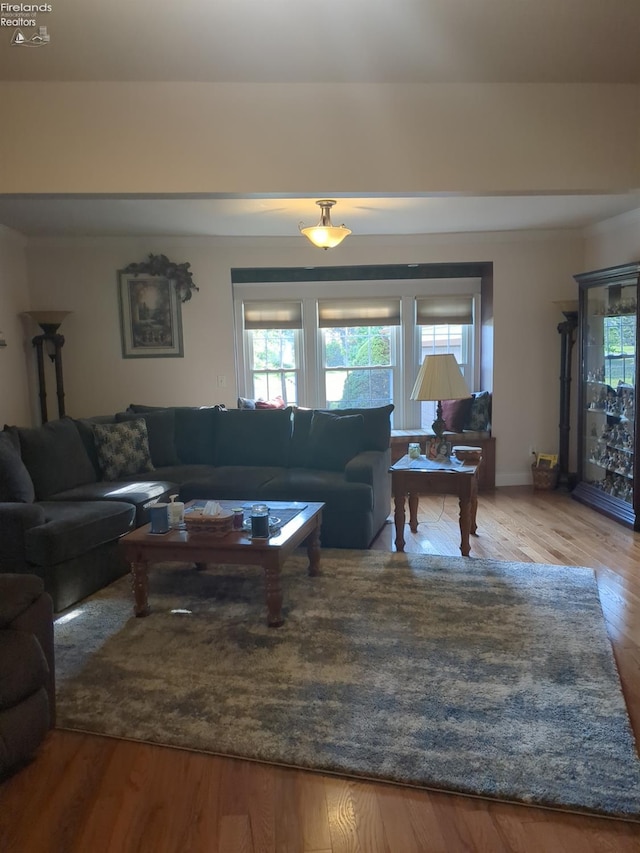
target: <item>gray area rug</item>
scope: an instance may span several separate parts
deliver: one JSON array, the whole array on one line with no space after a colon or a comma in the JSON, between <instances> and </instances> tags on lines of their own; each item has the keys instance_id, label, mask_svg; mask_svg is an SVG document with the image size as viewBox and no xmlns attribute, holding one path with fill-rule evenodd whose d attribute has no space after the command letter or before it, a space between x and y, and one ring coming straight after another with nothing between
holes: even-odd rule
<instances>
[{"instance_id":1,"label":"gray area rug","mask_svg":"<svg viewBox=\"0 0 640 853\"><path fill-rule=\"evenodd\" d=\"M279 630L266 627L262 577L259 569L221 566L202 572L180 564L154 567L150 579L151 616L134 619L128 579L124 578L67 613L55 624L60 727L299 767L570 810L640 819L640 764L600 606L592 569L396 553L328 550L322 554L322 576L309 578L305 554L293 555L284 569L285 623Z\"/></svg>"}]
</instances>

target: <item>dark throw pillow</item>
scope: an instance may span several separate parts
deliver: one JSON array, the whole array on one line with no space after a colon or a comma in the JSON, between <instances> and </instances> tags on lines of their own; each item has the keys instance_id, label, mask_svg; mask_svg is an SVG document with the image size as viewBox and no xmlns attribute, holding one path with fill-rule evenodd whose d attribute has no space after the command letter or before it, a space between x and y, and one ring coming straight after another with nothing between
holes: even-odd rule
<instances>
[{"instance_id":1,"label":"dark throw pillow","mask_svg":"<svg viewBox=\"0 0 640 853\"><path fill-rule=\"evenodd\" d=\"M109 481L116 481L127 476L155 470L150 455L146 423L143 417L136 420L112 424L96 424L94 428L94 435L98 459L104 480Z\"/></svg>"},{"instance_id":2,"label":"dark throw pillow","mask_svg":"<svg viewBox=\"0 0 640 853\"><path fill-rule=\"evenodd\" d=\"M460 400L443 400L442 404L443 418L446 424L446 429L451 432L460 433L464 430L469 418L473 399L471 396Z\"/></svg>"},{"instance_id":3,"label":"dark throw pillow","mask_svg":"<svg viewBox=\"0 0 640 853\"><path fill-rule=\"evenodd\" d=\"M176 465L180 463L176 448L175 431L175 413L174 409L169 408L145 412L143 415L127 412L116 413L116 422L128 422L143 417L147 427L149 447L151 459L155 468Z\"/></svg>"},{"instance_id":4,"label":"dark throw pillow","mask_svg":"<svg viewBox=\"0 0 640 853\"><path fill-rule=\"evenodd\" d=\"M33 503L35 496L34 486L28 471L21 458L20 454L16 448L15 440L6 432L1 432L0 437L0 502Z\"/></svg>"},{"instance_id":5,"label":"dark throw pillow","mask_svg":"<svg viewBox=\"0 0 640 853\"><path fill-rule=\"evenodd\" d=\"M342 471L348 462L362 450L364 431L364 419L362 415L344 415L338 416L320 411L315 411L312 416L307 447L307 467L319 469Z\"/></svg>"}]
</instances>

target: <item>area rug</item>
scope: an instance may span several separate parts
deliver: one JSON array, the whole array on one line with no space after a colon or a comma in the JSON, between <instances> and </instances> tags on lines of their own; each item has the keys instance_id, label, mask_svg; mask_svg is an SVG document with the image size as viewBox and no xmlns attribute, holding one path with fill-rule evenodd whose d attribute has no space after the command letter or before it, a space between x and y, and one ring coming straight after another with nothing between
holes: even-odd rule
<instances>
[{"instance_id":1,"label":"area rug","mask_svg":"<svg viewBox=\"0 0 640 853\"><path fill-rule=\"evenodd\" d=\"M285 624L277 629L267 628L261 570L217 565L205 571L174 563L156 567L150 572L150 617L134 619L128 578L123 578L62 616L56 624L59 727L328 772L561 809L640 819L640 764L591 569L385 552L325 550L322 554L322 576L308 577L306 554L296 553L283 570Z\"/></svg>"}]
</instances>

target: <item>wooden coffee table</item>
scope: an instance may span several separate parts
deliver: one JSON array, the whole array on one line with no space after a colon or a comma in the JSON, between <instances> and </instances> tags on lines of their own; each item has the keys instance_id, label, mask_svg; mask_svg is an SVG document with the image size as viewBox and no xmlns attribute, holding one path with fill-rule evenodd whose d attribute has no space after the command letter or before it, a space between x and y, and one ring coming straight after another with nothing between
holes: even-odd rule
<instances>
[{"instance_id":1,"label":"wooden coffee table","mask_svg":"<svg viewBox=\"0 0 640 853\"><path fill-rule=\"evenodd\" d=\"M452 462L437 463L426 460L424 456L417 460L410 460L406 454L390 468L395 511L394 516L396 534L395 543L397 551L404 551L405 498L408 494L410 528L413 533L417 531L417 511L420 494L453 494L459 497L461 542L460 548L462 556L469 556L470 550L469 536L477 531L476 520L479 464L466 464L462 466Z\"/></svg>"},{"instance_id":2,"label":"wooden coffee table","mask_svg":"<svg viewBox=\"0 0 640 853\"><path fill-rule=\"evenodd\" d=\"M150 534L150 523L122 536L119 544L131 566L135 616L143 617L150 613L148 598L148 568L154 563L169 561L180 561L199 564L206 567L207 563L262 566L264 570L268 626L277 627L283 624L282 603L281 566L296 548L306 542L309 565L309 575L319 575L320 551L320 532L324 503L304 503L267 501L272 516L278 516L278 509L300 506L300 511L268 539L252 539L247 531L232 531L222 538L206 534L190 534L182 529L175 529L166 534ZM231 503L240 506L257 502L246 501L220 502L224 505ZM191 501L187 506L203 501Z\"/></svg>"}]
</instances>

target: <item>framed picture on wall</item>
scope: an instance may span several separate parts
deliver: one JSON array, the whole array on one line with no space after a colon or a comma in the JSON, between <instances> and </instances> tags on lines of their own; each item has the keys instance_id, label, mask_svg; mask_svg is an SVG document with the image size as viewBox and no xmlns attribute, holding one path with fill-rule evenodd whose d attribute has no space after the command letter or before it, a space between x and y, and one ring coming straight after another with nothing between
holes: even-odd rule
<instances>
[{"instance_id":1,"label":"framed picture on wall","mask_svg":"<svg viewBox=\"0 0 640 853\"><path fill-rule=\"evenodd\" d=\"M118 290L123 358L168 357L184 357L183 346L181 306L173 281L161 276L135 274L120 270L118 274Z\"/></svg>"}]
</instances>

